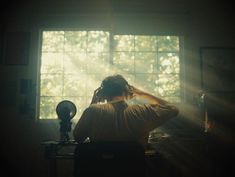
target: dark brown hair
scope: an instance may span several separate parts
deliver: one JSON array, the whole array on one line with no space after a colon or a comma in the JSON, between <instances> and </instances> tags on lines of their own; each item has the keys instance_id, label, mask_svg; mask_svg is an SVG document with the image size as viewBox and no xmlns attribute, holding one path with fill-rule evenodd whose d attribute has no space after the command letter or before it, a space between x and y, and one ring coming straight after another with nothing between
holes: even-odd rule
<instances>
[{"instance_id":1,"label":"dark brown hair","mask_svg":"<svg viewBox=\"0 0 235 177\"><path fill-rule=\"evenodd\" d=\"M105 99L114 97L115 96L120 96L124 95L126 96L128 95L130 91L130 87L128 83L125 78L121 75L117 74L118 75L114 75L106 77L102 82L101 87L101 93L102 95Z\"/></svg>"}]
</instances>

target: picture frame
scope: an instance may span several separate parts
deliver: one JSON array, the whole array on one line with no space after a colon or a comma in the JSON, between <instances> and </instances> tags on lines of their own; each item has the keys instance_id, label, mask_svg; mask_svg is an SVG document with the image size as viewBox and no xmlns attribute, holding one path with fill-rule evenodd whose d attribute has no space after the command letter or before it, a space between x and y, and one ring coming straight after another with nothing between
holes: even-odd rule
<instances>
[{"instance_id":1,"label":"picture frame","mask_svg":"<svg viewBox=\"0 0 235 177\"><path fill-rule=\"evenodd\" d=\"M202 47L200 48L201 68L201 85L203 90L210 93L227 92L235 92L235 48L233 47Z\"/></svg>"},{"instance_id":2,"label":"picture frame","mask_svg":"<svg viewBox=\"0 0 235 177\"><path fill-rule=\"evenodd\" d=\"M7 32L5 36L4 49L4 64L7 65L26 65L28 64L29 56L30 38L30 32L17 31L15 32Z\"/></svg>"},{"instance_id":3,"label":"picture frame","mask_svg":"<svg viewBox=\"0 0 235 177\"><path fill-rule=\"evenodd\" d=\"M4 41L4 31L3 27L0 27L0 65L3 65L4 61L3 63L3 55Z\"/></svg>"}]
</instances>

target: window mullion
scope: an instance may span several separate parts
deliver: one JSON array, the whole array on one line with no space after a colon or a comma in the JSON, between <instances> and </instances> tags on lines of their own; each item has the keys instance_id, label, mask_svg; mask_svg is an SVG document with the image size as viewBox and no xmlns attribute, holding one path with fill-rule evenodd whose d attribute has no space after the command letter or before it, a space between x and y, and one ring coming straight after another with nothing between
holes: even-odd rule
<instances>
[{"instance_id":1,"label":"window mullion","mask_svg":"<svg viewBox=\"0 0 235 177\"><path fill-rule=\"evenodd\" d=\"M157 68L156 73L156 77L158 82L157 83L157 91L158 93L156 94L159 94L159 49L158 44L159 46L158 41L159 40L158 37L155 38L157 38L156 41L156 59L155 57L156 61L156 67L154 68Z\"/></svg>"},{"instance_id":2,"label":"window mullion","mask_svg":"<svg viewBox=\"0 0 235 177\"><path fill-rule=\"evenodd\" d=\"M115 64L113 63L114 51L114 36L112 31L110 31L109 44L109 64L111 65Z\"/></svg>"},{"instance_id":3,"label":"window mullion","mask_svg":"<svg viewBox=\"0 0 235 177\"><path fill-rule=\"evenodd\" d=\"M63 52L62 65L62 69L63 67L62 72L62 95L60 96L64 97L64 85L65 73L64 69L65 70L64 64L65 62L64 63L65 53L65 32L64 30L64 34L63 38L64 36L63 45Z\"/></svg>"}]
</instances>

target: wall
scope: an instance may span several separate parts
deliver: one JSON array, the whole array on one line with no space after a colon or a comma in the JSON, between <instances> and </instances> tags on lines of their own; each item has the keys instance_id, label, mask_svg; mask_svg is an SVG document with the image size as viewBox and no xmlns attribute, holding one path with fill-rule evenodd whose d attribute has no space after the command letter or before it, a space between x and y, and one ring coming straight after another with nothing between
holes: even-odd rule
<instances>
[{"instance_id":1,"label":"wall","mask_svg":"<svg viewBox=\"0 0 235 177\"><path fill-rule=\"evenodd\" d=\"M6 167L12 167L11 173L18 173L24 176L49 176L48 168L49 162L43 158L43 148L40 143L45 140L58 139L58 128L57 123L43 122L36 121L34 117L35 105L35 97L37 90L37 79L39 50L39 29L44 28L69 27L69 28L84 27L114 27L118 33L128 32L141 34L146 31L150 34L171 34L182 35L184 38L184 85L185 101L180 106L182 119L175 119L176 126L180 124L176 121L183 123L177 129L186 133L191 129L184 126L195 126L198 132L203 130L203 118L198 110L194 99L201 87L201 75L200 56L199 49L203 46L224 46L235 47L234 40L235 35L234 15L232 11L232 5L225 2L208 1L196 1L178 0L174 1L166 0L126 1L122 0L118 1L115 0L111 1L104 0L100 1L91 0L87 1L64 0L52 1L25 1L7 1L1 12L1 32L0 36L1 42L0 76L2 93L1 99L8 100L8 104L1 102L1 117L3 120L1 124L2 144L3 157L6 163ZM10 32L15 32L17 31L22 31L30 33L29 59L27 65L8 65L4 59L6 35ZM31 101L33 112L28 115L20 114L19 107L23 102L24 95L20 92L20 86L21 79L28 79L32 80L33 91ZM7 83L5 88L2 83Z\"/></svg>"}]
</instances>

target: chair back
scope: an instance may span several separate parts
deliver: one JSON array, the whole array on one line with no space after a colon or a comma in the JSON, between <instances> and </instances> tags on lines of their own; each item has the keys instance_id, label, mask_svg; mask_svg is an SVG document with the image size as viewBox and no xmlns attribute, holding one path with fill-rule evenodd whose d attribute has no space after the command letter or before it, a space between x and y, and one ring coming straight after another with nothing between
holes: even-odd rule
<instances>
[{"instance_id":1,"label":"chair back","mask_svg":"<svg viewBox=\"0 0 235 177\"><path fill-rule=\"evenodd\" d=\"M145 171L145 151L143 147L139 143L135 142L90 142L88 143L78 144L75 149L74 168L74 177L91 177L95 176L102 177L144 177L146 172Z\"/></svg>"}]
</instances>

